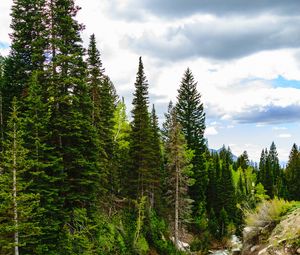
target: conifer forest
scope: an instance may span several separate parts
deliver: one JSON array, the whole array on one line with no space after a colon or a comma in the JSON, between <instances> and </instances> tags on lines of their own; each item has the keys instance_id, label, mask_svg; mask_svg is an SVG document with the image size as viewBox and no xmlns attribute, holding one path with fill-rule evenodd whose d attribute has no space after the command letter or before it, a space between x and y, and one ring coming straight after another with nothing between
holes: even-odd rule
<instances>
[{"instance_id":1,"label":"conifer forest","mask_svg":"<svg viewBox=\"0 0 300 255\"><path fill-rule=\"evenodd\" d=\"M283 201L299 208L300 194L300 150L295 143L291 149L288 163L283 167L280 163L275 142L262 148L260 162L254 163L249 159L247 151L235 158L229 147L224 145L220 150L211 150L204 135L206 127L206 110L192 70L185 66L182 70L182 79L178 81L177 101L170 102L162 122L158 120L155 105L150 105L147 69L141 57L137 59L135 82L132 86L133 100L128 112L123 98L119 96L113 82L106 73L95 35L91 34L88 47L84 49L81 35L84 25L79 23L76 16L80 8L71 0L14 0L11 12L11 43L9 55L0 58L0 242L0 255L57 255L180 254L208 254L212 250L224 247L233 234L241 238L248 214L265 201Z\"/></svg>"}]
</instances>

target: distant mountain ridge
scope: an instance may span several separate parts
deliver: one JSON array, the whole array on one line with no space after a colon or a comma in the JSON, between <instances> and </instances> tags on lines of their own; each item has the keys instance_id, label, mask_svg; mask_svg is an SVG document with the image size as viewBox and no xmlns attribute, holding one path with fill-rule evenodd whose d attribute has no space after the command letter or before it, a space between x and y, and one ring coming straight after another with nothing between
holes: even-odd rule
<instances>
[{"instance_id":1,"label":"distant mountain ridge","mask_svg":"<svg viewBox=\"0 0 300 255\"><path fill-rule=\"evenodd\" d=\"M219 154L222 149L223 148L215 149L211 149L210 147L209 151L212 153L218 153ZM236 162L238 158L238 157L231 152L231 155L234 162Z\"/></svg>"}]
</instances>

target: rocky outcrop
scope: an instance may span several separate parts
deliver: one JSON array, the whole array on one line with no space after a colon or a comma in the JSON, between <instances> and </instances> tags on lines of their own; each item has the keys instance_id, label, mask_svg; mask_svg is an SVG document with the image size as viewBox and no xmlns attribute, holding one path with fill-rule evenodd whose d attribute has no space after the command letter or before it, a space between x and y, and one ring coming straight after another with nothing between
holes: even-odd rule
<instances>
[{"instance_id":1,"label":"rocky outcrop","mask_svg":"<svg viewBox=\"0 0 300 255\"><path fill-rule=\"evenodd\" d=\"M263 227L245 227L243 234L243 244L242 255L295 255L300 254L300 208L293 211L282 218L282 219L277 225L273 223L267 225Z\"/></svg>"}]
</instances>

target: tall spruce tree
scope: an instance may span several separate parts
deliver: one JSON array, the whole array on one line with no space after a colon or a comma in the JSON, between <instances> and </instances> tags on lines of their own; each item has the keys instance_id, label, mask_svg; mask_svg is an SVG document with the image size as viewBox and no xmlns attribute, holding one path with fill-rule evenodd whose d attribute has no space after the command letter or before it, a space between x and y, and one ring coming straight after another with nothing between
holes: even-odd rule
<instances>
[{"instance_id":1,"label":"tall spruce tree","mask_svg":"<svg viewBox=\"0 0 300 255\"><path fill-rule=\"evenodd\" d=\"M278 155L275 143L273 141L272 143L269 151L270 169L271 167L273 186L272 191L273 195L274 195L278 196L281 183L281 179L282 175L281 174L281 170L279 162Z\"/></svg>"},{"instance_id":2,"label":"tall spruce tree","mask_svg":"<svg viewBox=\"0 0 300 255\"><path fill-rule=\"evenodd\" d=\"M197 89L197 82L195 82L194 77L189 67L185 72L181 82L177 97L178 101L176 105L176 110L179 122L180 123L187 142L188 148L194 151L194 157L192 161L195 183L190 189L190 196L195 202L197 204L205 201L205 194L207 182L207 174L206 172L204 154L206 149L206 144L204 136L205 126L205 115L203 107L203 103L201 101L201 96Z\"/></svg>"},{"instance_id":3,"label":"tall spruce tree","mask_svg":"<svg viewBox=\"0 0 300 255\"><path fill-rule=\"evenodd\" d=\"M41 213L32 219L39 223L41 232L38 238L38 242L35 244L38 254L56 254L60 252L60 247L58 246L63 218L62 212L64 199L59 192L60 188L63 183L64 176L62 166L62 158L52 145L47 144L51 136L51 132L48 128L51 115L49 108L49 103L44 96L42 85L44 78L41 71L34 71L30 83L29 81L28 95L25 100L24 105L23 122L25 147L30 152L27 156L30 165L27 172L25 180L28 184L26 192L40 194L40 203L39 205Z\"/></svg>"},{"instance_id":4,"label":"tall spruce tree","mask_svg":"<svg viewBox=\"0 0 300 255\"><path fill-rule=\"evenodd\" d=\"M12 31L11 36L11 40L12 40L10 53L5 64L5 77L2 89L3 99L3 106L4 118L7 119L12 99L15 96L19 98L26 95L26 90L28 87L28 83L32 73L35 70L42 70L45 57L44 56L44 52L47 46L47 42L45 34L45 0L34 0L30 1L22 0L14 0L13 2L11 15L12 19L11 27Z\"/></svg>"},{"instance_id":5,"label":"tall spruce tree","mask_svg":"<svg viewBox=\"0 0 300 255\"><path fill-rule=\"evenodd\" d=\"M144 73L144 69L141 56L139 59L139 65L135 85L135 89L133 103L132 117L133 119L131 124L132 128L130 146L131 168L130 178L133 182L133 188L130 193L137 194L139 197L146 196L150 199L150 193L153 182L155 177L153 174L152 164L151 160L152 160L151 142L152 137L151 132L150 117L148 111L148 82Z\"/></svg>"},{"instance_id":6,"label":"tall spruce tree","mask_svg":"<svg viewBox=\"0 0 300 255\"><path fill-rule=\"evenodd\" d=\"M102 62L100 58L100 53L96 45L96 39L94 34L93 33L90 37L90 41L88 49L88 56L87 60L88 70L88 82L93 106L92 113L92 119L95 126L100 125L100 118L101 120L100 113L100 88L104 78L104 69L102 66Z\"/></svg>"},{"instance_id":7,"label":"tall spruce tree","mask_svg":"<svg viewBox=\"0 0 300 255\"><path fill-rule=\"evenodd\" d=\"M3 58L0 54L0 150L1 152L3 148L2 147L4 136L4 131L3 114L3 95L4 77L4 70L5 58Z\"/></svg>"},{"instance_id":8,"label":"tall spruce tree","mask_svg":"<svg viewBox=\"0 0 300 255\"><path fill-rule=\"evenodd\" d=\"M171 114L173 110L174 106L173 107L173 103L171 100L168 105L168 108L167 113L164 114L165 121L164 122L162 125L162 131L161 129L162 137L163 141L166 142L168 138L168 130L170 129L171 121Z\"/></svg>"},{"instance_id":9,"label":"tall spruce tree","mask_svg":"<svg viewBox=\"0 0 300 255\"><path fill-rule=\"evenodd\" d=\"M232 172L230 164L230 155L228 152L225 160L223 160L221 170L221 175L219 180L220 190L220 194L218 194L220 199L221 205L226 211L230 220L235 221L236 213L236 202L235 189L233 181ZM220 211L219 209L218 212Z\"/></svg>"},{"instance_id":10,"label":"tall spruce tree","mask_svg":"<svg viewBox=\"0 0 300 255\"><path fill-rule=\"evenodd\" d=\"M300 158L298 146L295 143L292 148L289 156L289 160L286 169L286 175L288 191L288 198L291 200L300 200Z\"/></svg>"},{"instance_id":11,"label":"tall spruce tree","mask_svg":"<svg viewBox=\"0 0 300 255\"><path fill-rule=\"evenodd\" d=\"M4 150L1 163L0 184L0 253L9 255L12 254L16 255L23 254L38 254L38 237L40 233L39 222L33 220L39 213L39 201L40 197L38 193L27 192L29 183L25 180L30 163L27 158L28 152L24 147L22 127L16 99L14 97L12 104L12 111L8 123L6 138L4 145Z\"/></svg>"},{"instance_id":12,"label":"tall spruce tree","mask_svg":"<svg viewBox=\"0 0 300 255\"><path fill-rule=\"evenodd\" d=\"M191 209L191 205L192 201L188 195L188 187L191 183L191 175L192 175L190 162L192 157L192 152L188 150L186 141L180 125L177 119L175 110L173 110L171 114L170 127L168 134L168 140L166 144L166 155L167 161L166 166L168 174L168 183L167 200L170 208L172 208L171 211L172 224L174 224L174 234L175 244L178 248L179 235L180 231L179 227L190 220Z\"/></svg>"},{"instance_id":13,"label":"tall spruce tree","mask_svg":"<svg viewBox=\"0 0 300 255\"><path fill-rule=\"evenodd\" d=\"M93 124L96 129L101 146L103 162L103 170L108 177L106 187L109 191L109 204L113 204L113 198L116 191L113 184L118 181L116 179L116 173L112 172L112 162L114 146L113 127L114 129L114 116L117 100L116 92L113 84L110 80L104 73L104 69L102 66L102 62L100 58L100 53L97 48L95 35L93 34L90 38L90 42L88 50L88 57L87 61L88 67L88 82L92 103L92 118Z\"/></svg>"},{"instance_id":14,"label":"tall spruce tree","mask_svg":"<svg viewBox=\"0 0 300 255\"><path fill-rule=\"evenodd\" d=\"M162 204L157 201L161 201L161 197L162 195L161 191L162 183L162 168L163 164L162 160L161 141L160 130L159 128L158 117L157 117L154 105L153 105L150 118L151 132L151 137L152 135L151 142L152 142L151 147L151 153L152 161L151 159L152 164L151 168L153 169L153 175L156 176L153 180L151 194L151 202L150 200L152 207L156 206L157 210L160 205ZM158 202L154 205L154 201Z\"/></svg>"},{"instance_id":15,"label":"tall spruce tree","mask_svg":"<svg viewBox=\"0 0 300 255\"><path fill-rule=\"evenodd\" d=\"M76 209L85 209L89 217L97 208L97 202L99 198L99 192L105 193L102 183L106 182L107 178L101 167L101 157L99 142L96 131L92 123L92 105L89 88L86 82L86 66L83 60L83 56L84 50L82 46L82 40L80 36L83 26L77 22L75 18L77 13L80 8L75 5L73 0L50 0L48 3L48 27L49 45L47 69L48 76L47 81L47 87L48 97L50 102L49 109L52 113L49 122L49 129L52 130L49 145L54 148L62 158L62 162L61 166L65 177L61 186L60 193L65 199L64 207L65 223L65 230L72 235L76 223L75 215Z\"/></svg>"},{"instance_id":16,"label":"tall spruce tree","mask_svg":"<svg viewBox=\"0 0 300 255\"><path fill-rule=\"evenodd\" d=\"M258 183L259 182L263 185L265 180L266 162L266 156L268 155L265 155L265 150L263 149L261 153L259 165L258 179Z\"/></svg>"}]
</instances>

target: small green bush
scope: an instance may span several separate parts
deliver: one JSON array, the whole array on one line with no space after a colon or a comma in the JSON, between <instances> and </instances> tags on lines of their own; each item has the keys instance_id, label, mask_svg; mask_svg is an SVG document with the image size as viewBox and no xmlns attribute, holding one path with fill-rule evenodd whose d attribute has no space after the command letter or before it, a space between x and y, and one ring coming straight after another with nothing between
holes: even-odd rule
<instances>
[{"instance_id":1,"label":"small green bush","mask_svg":"<svg viewBox=\"0 0 300 255\"><path fill-rule=\"evenodd\" d=\"M261 228L278 223L285 214L292 208L297 204L294 202L289 202L282 199L275 198L275 199L267 201L266 200L259 204L255 210L249 210L245 212L246 217L245 221L247 226Z\"/></svg>"}]
</instances>

